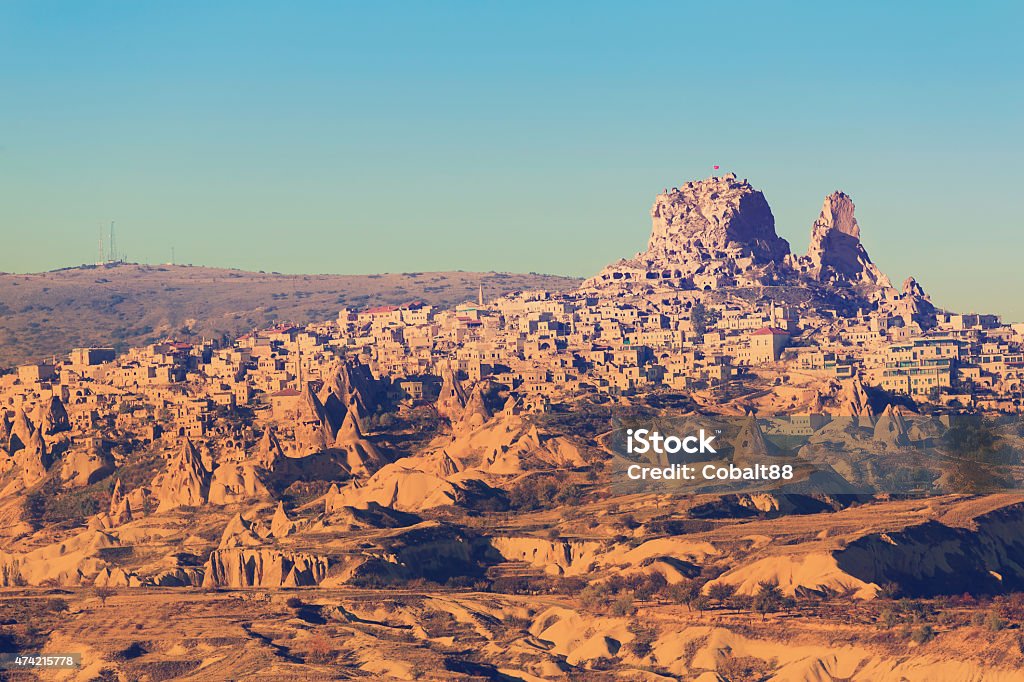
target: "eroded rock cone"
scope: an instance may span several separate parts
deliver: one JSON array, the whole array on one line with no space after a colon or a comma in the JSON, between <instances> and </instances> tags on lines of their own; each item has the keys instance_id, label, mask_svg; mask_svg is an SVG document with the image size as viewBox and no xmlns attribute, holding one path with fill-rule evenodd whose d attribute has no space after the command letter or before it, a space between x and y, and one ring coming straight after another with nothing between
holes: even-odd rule
<instances>
[{"instance_id":1,"label":"eroded rock cone","mask_svg":"<svg viewBox=\"0 0 1024 682\"><path fill-rule=\"evenodd\" d=\"M49 399L40 404L37 414L37 420L44 435L51 435L70 430L70 422L68 414L64 405L58 396L51 396Z\"/></svg>"},{"instance_id":2,"label":"eroded rock cone","mask_svg":"<svg viewBox=\"0 0 1024 682\"><path fill-rule=\"evenodd\" d=\"M303 398L297 411L294 433L296 449L299 455L303 456L319 452L329 448L334 436L336 426L332 425L323 405L310 385L306 384L303 388Z\"/></svg>"},{"instance_id":3,"label":"eroded rock cone","mask_svg":"<svg viewBox=\"0 0 1024 682\"><path fill-rule=\"evenodd\" d=\"M283 502L279 502L271 521L270 530L272 535L276 538L281 538L285 537L293 532L295 524L288 517L285 511Z\"/></svg>"},{"instance_id":4,"label":"eroded rock cone","mask_svg":"<svg viewBox=\"0 0 1024 682\"><path fill-rule=\"evenodd\" d=\"M872 426L874 422L874 414L865 388L859 377L855 377L850 380L843 382L838 398L838 416L849 418L855 423L866 426Z\"/></svg>"},{"instance_id":5,"label":"eroded rock cone","mask_svg":"<svg viewBox=\"0 0 1024 682\"><path fill-rule=\"evenodd\" d=\"M266 533L265 529L259 524L245 519L240 513L236 513L230 520L224 530L218 548L221 549L239 547L253 547L263 545Z\"/></svg>"},{"instance_id":6,"label":"eroded rock cone","mask_svg":"<svg viewBox=\"0 0 1024 682\"><path fill-rule=\"evenodd\" d=\"M36 429L25 413L23 409L19 407L15 411L10 430L10 435L8 443L8 451L12 456L19 450L27 446L36 430Z\"/></svg>"},{"instance_id":7,"label":"eroded rock cone","mask_svg":"<svg viewBox=\"0 0 1024 682\"><path fill-rule=\"evenodd\" d=\"M441 374L442 386L436 404L437 411L440 416L454 422L461 416L467 401L463 388L456 378L454 372L448 367L444 367Z\"/></svg>"},{"instance_id":8,"label":"eroded rock cone","mask_svg":"<svg viewBox=\"0 0 1024 682\"><path fill-rule=\"evenodd\" d=\"M471 394L455 427L456 431L466 431L478 428L491 419L493 414L486 402L486 396L491 386L485 381L476 386Z\"/></svg>"},{"instance_id":9,"label":"eroded rock cone","mask_svg":"<svg viewBox=\"0 0 1024 682\"><path fill-rule=\"evenodd\" d=\"M272 429L269 427L264 430L263 435L252 457L252 463L269 471L275 471L279 463L284 460L285 456L278 440Z\"/></svg>"},{"instance_id":10,"label":"eroded rock cone","mask_svg":"<svg viewBox=\"0 0 1024 682\"><path fill-rule=\"evenodd\" d=\"M120 478L115 482L111 497L108 515L113 525L121 525L132 520L133 517L130 503L127 497L122 495Z\"/></svg>"},{"instance_id":11,"label":"eroded rock cone","mask_svg":"<svg viewBox=\"0 0 1024 682\"><path fill-rule=\"evenodd\" d=\"M358 474L371 474L386 463L387 459L383 456L373 443L363 436L357 419L356 410L349 410L343 424L338 433L334 443L335 448L342 451L344 461L351 473Z\"/></svg>"},{"instance_id":12,"label":"eroded rock cone","mask_svg":"<svg viewBox=\"0 0 1024 682\"><path fill-rule=\"evenodd\" d=\"M14 457L15 464L20 468L22 481L26 487L30 487L45 477L50 464L49 453L40 430L35 430L29 438L25 447L17 451Z\"/></svg>"},{"instance_id":13,"label":"eroded rock cone","mask_svg":"<svg viewBox=\"0 0 1024 682\"><path fill-rule=\"evenodd\" d=\"M891 447L901 447L909 444L909 437L906 423L901 412L896 411L890 403L885 409L878 419L875 425L873 440L878 443Z\"/></svg>"},{"instance_id":14,"label":"eroded rock cone","mask_svg":"<svg viewBox=\"0 0 1024 682\"><path fill-rule=\"evenodd\" d=\"M207 501L209 489L209 473L204 467L199 453L190 439L186 438L177 454L169 460L164 470L153 481L151 487L153 495L158 501L158 513L185 506L199 506Z\"/></svg>"},{"instance_id":15,"label":"eroded rock cone","mask_svg":"<svg viewBox=\"0 0 1024 682\"><path fill-rule=\"evenodd\" d=\"M891 287L889 280L872 262L860 240L861 234L859 225L854 215L854 205L852 199L844 193L838 191L826 196L821 213L812 228L811 240L806 259L811 275L822 281L831 281L887 287Z\"/></svg>"},{"instance_id":16,"label":"eroded rock cone","mask_svg":"<svg viewBox=\"0 0 1024 682\"><path fill-rule=\"evenodd\" d=\"M745 420L738 433L733 443L733 461L738 464L742 462L755 461L769 454L769 449L757 419L753 415L749 415Z\"/></svg>"}]
</instances>

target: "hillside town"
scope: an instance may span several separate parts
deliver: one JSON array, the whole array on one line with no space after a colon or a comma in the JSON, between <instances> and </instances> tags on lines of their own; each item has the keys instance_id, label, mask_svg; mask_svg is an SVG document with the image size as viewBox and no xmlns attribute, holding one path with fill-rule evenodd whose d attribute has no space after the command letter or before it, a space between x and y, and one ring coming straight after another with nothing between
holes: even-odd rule
<instances>
[{"instance_id":1,"label":"hillside town","mask_svg":"<svg viewBox=\"0 0 1024 682\"><path fill-rule=\"evenodd\" d=\"M1024 324L1003 324L996 315L952 313L936 308L912 278L896 291L866 256L849 198L840 193L828 197L814 229L810 256L782 258L813 277L818 288L781 281L779 260L759 260L755 249L744 258L744 237L723 233L717 254L701 243L710 241L689 216L687 240L669 232L668 211L683 213L696 202L675 190L659 197L653 212L655 224L643 277L618 263L571 294L531 290L487 301L482 288L477 299L443 311L421 302L340 310L336 319L303 325L286 323L250 332L230 343L195 338L173 339L116 355L112 348L82 348L57 361L26 364L0 377L1 433L11 459L33 442L45 452L48 431L65 423L78 442L99 439L214 439L252 448L256 432L270 426L295 449L308 447L291 439L304 408L316 412L307 395L324 396L342 363L395 405L435 404L444 391L463 393L482 382L499 385L527 412L543 412L591 394L620 400L648 392L675 391L708 394L755 392L764 386L803 388L790 404L769 406L774 413L820 412L831 391L846 381L908 399L925 410L1020 412L1024 390ZM684 192L749 195L751 187L728 176L688 185ZM241 408L252 417L246 431L222 417ZM677 257L663 277L658 259L665 259L667 239ZM712 216L715 225L726 225L733 209L720 197L723 217Z\"/></svg>"}]
</instances>

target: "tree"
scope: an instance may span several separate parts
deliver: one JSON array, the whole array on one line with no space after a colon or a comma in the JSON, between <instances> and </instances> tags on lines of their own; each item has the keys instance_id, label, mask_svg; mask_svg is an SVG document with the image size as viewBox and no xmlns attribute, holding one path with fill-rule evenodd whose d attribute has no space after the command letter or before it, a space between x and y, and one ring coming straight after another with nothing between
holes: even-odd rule
<instances>
[{"instance_id":1,"label":"tree","mask_svg":"<svg viewBox=\"0 0 1024 682\"><path fill-rule=\"evenodd\" d=\"M935 635L934 629L928 624L923 624L913 631L911 637L914 642L918 644L924 644L931 640Z\"/></svg>"},{"instance_id":2,"label":"tree","mask_svg":"<svg viewBox=\"0 0 1024 682\"><path fill-rule=\"evenodd\" d=\"M702 301L698 300L693 305L690 312L690 319L694 332L697 337L701 337L721 318L721 314L716 310L709 310Z\"/></svg>"},{"instance_id":3,"label":"tree","mask_svg":"<svg viewBox=\"0 0 1024 682\"><path fill-rule=\"evenodd\" d=\"M713 600L723 604L732 597L735 591L735 586L725 583L713 583L708 587L707 594L708 597Z\"/></svg>"},{"instance_id":4,"label":"tree","mask_svg":"<svg viewBox=\"0 0 1024 682\"><path fill-rule=\"evenodd\" d=\"M107 599L114 595L115 591L113 588L105 586L96 586L92 589L95 595L101 602L101 606L105 606Z\"/></svg>"},{"instance_id":5,"label":"tree","mask_svg":"<svg viewBox=\"0 0 1024 682\"><path fill-rule=\"evenodd\" d=\"M701 584L693 580L685 580L669 586L665 589L665 594L667 598L677 603L686 605L689 610L692 610L694 601L701 595Z\"/></svg>"},{"instance_id":6,"label":"tree","mask_svg":"<svg viewBox=\"0 0 1024 682\"><path fill-rule=\"evenodd\" d=\"M636 611L634 603L634 595L630 592L623 592L612 602L610 610L611 615L620 617L633 615Z\"/></svg>"},{"instance_id":7,"label":"tree","mask_svg":"<svg viewBox=\"0 0 1024 682\"><path fill-rule=\"evenodd\" d=\"M765 620L767 614L777 612L782 606L784 602L783 595L777 583L773 580L759 582L759 588L757 593L755 594L753 606L762 616L762 620Z\"/></svg>"}]
</instances>

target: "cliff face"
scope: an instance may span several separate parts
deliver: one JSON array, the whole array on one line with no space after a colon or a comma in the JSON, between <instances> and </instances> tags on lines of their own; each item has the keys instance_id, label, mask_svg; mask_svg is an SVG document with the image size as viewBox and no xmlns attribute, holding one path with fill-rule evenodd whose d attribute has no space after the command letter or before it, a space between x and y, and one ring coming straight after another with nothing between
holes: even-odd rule
<instances>
[{"instance_id":1,"label":"cliff face","mask_svg":"<svg viewBox=\"0 0 1024 682\"><path fill-rule=\"evenodd\" d=\"M203 586L240 588L251 587L296 587L317 585L325 578L328 566L327 559L316 555L301 553L285 553L267 549L230 548L216 550L211 553L204 570Z\"/></svg>"},{"instance_id":2,"label":"cliff face","mask_svg":"<svg viewBox=\"0 0 1024 682\"><path fill-rule=\"evenodd\" d=\"M819 281L874 285L885 287L892 286L887 277L874 265L860 241L860 227L854 215L855 206L851 198L844 193L837 191L826 197L820 214L812 227L811 241L807 255L803 260L810 275Z\"/></svg>"},{"instance_id":3,"label":"cliff face","mask_svg":"<svg viewBox=\"0 0 1024 682\"><path fill-rule=\"evenodd\" d=\"M659 280L681 288L714 289L725 286L764 285L779 281L778 271L784 267L790 252L788 242L776 234L774 218L763 194L733 174L688 183L658 195L651 210L652 231L647 250L630 259L613 264L584 285L591 286L621 282L651 282Z\"/></svg>"},{"instance_id":4,"label":"cliff face","mask_svg":"<svg viewBox=\"0 0 1024 682\"><path fill-rule=\"evenodd\" d=\"M776 234L774 218L764 195L746 182L730 174L723 177L691 182L658 196L651 211L652 231L645 257L667 263L686 263L726 254L741 258L749 258L755 263L780 262L789 252L789 243Z\"/></svg>"}]
</instances>

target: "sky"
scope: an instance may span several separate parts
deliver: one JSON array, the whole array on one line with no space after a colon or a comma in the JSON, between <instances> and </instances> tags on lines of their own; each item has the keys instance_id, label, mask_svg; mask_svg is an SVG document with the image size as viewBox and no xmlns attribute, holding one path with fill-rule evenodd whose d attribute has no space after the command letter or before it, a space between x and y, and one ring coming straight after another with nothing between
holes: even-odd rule
<instances>
[{"instance_id":1,"label":"sky","mask_svg":"<svg viewBox=\"0 0 1024 682\"><path fill-rule=\"evenodd\" d=\"M186 2L0 0L0 271L35 272L96 261L101 227L115 221L117 242L130 261L186 263L296 273L356 273L454 270L541 272L584 276L646 247L652 199L664 188L711 175L713 164L748 179L767 196L780 234L802 253L825 195L839 188L853 197L867 252L895 282L913 274L940 306L1024 320L1024 223L1020 206L1024 144L1024 4L1011 2L946 3L634 2Z\"/></svg>"}]
</instances>

